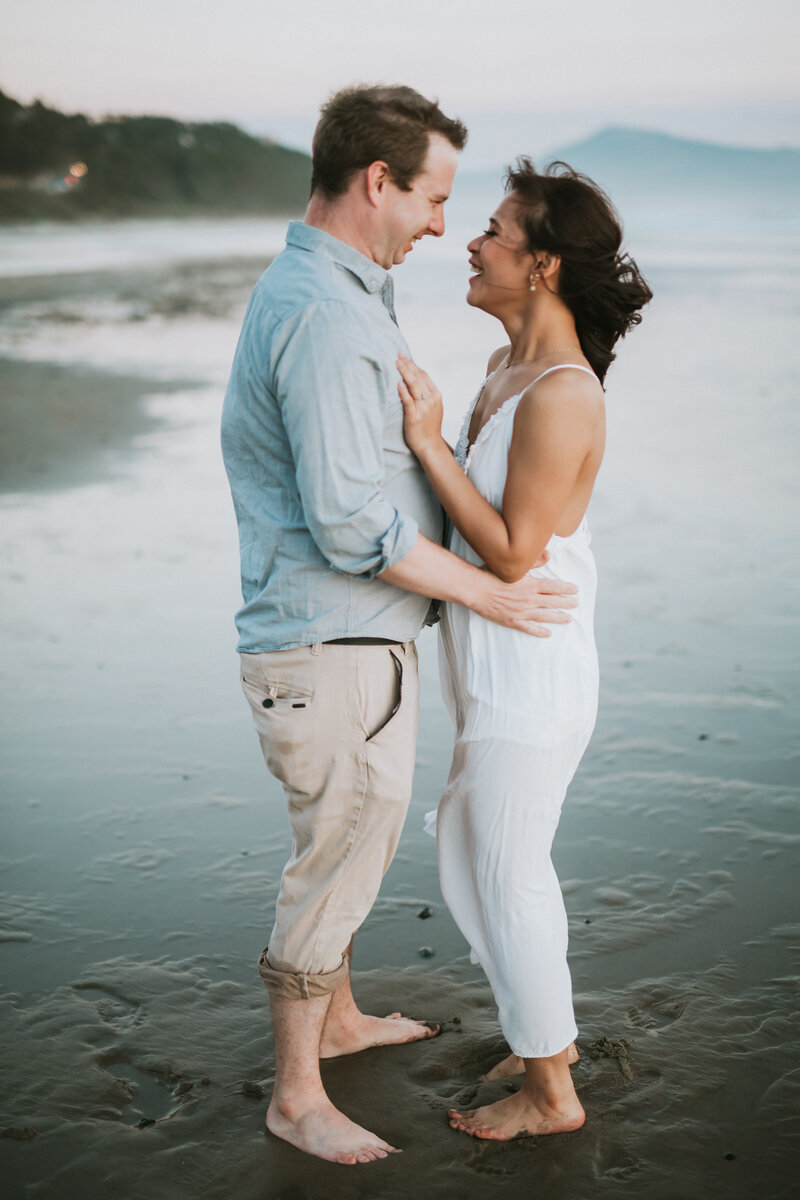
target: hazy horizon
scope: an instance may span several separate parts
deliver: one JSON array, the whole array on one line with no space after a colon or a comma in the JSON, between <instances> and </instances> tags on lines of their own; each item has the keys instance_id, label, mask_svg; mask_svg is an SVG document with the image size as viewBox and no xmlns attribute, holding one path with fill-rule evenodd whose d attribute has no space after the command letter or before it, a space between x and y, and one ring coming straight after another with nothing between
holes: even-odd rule
<instances>
[{"instance_id":1,"label":"hazy horizon","mask_svg":"<svg viewBox=\"0 0 800 1200\"><path fill-rule=\"evenodd\" d=\"M363 80L403 81L439 99L444 110L464 119L472 133L463 168L493 166L523 151L535 155L583 139L607 125L626 125L679 136L755 148L800 147L800 88L794 50L800 28L797 6L786 0L767 0L759 6L733 7L721 0L667 0L655 7L628 0L568 0L557 8L541 0L496 0L489 13L479 0L408 0L392 15L366 7L362 0L341 0L335 8L318 0L297 0L291 10L270 0L232 0L223 11L214 0L142 0L122 18L97 0L75 0L69 7L52 0L6 0L0 19L0 86L24 104L37 98L54 107L94 116L149 112L189 121L229 120L256 134L307 150L320 105L335 88Z\"/></svg>"}]
</instances>

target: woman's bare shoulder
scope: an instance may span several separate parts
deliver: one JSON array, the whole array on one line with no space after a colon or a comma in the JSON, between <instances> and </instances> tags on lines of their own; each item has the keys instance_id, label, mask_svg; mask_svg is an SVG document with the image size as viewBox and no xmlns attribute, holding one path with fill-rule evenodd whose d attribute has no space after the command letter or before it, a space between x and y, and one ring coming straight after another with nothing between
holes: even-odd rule
<instances>
[{"instance_id":1,"label":"woman's bare shoulder","mask_svg":"<svg viewBox=\"0 0 800 1200\"><path fill-rule=\"evenodd\" d=\"M522 399L547 406L572 401L578 404L588 404L593 407L598 404L603 405L605 392L598 378L587 370L579 370L570 364L565 364L563 368L546 372L545 376L531 382L522 394Z\"/></svg>"},{"instance_id":2,"label":"woman's bare shoulder","mask_svg":"<svg viewBox=\"0 0 800 1200\"><path fill-rule=\"evenodd\" d=\"M585 371L563 369L549 373L547 377L531 383L521 395L516 414L515 429L533 435L548 427L556 436L583 428L586 432L603 430L605 419L605 393L597 377Z\"/></svg>"}]
</instances>

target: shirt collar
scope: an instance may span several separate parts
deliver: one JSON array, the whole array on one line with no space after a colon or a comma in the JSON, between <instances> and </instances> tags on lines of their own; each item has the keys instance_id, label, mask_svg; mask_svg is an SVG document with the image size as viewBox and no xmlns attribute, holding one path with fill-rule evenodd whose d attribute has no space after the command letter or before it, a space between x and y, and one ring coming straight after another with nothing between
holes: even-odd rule
<instances>
[{"instance_id":1,"label":"shirt collar","mask_svg":"<svg viewBox=\"0 0 800 1200\"><path fill-rule=\"evenodd\" d=\"M323 254L358 278L366 290L373 294L379 294L392 312L393 284L389 272L346 243L322 230L299 221L290 221L286 241L288 245L296 246L305 250Z\"/></svg>"}]
</instances>

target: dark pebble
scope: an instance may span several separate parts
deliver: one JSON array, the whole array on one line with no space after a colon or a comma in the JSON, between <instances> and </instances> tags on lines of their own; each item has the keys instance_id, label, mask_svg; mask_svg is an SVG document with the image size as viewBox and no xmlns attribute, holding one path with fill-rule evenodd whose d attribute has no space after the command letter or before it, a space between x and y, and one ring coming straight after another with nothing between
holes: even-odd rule
<instances>
[{"instance_id":1,"label":"dark pebble","mask_svg":"<svg viewBox=\"0 0 800 1200\"><path fill-rule=\"evenodd\" d=\"M461 1024L461 1020L460 1016L455 1016L452 1020L453 1025L454 1024Z\"/></svg>"},{"instance_id":2,"label":"dark pebble","mask_svg":"<svg viewBox=\"0 0 800 1200\"><path fill-rule=\"evenodd\" d=\"M200 1082L202 1086L206 1086L210 1085L211 1081L208 1076L203 1076Z\"/></svg>"},{"instance_id":3,"label":"dark pebble","mask_svg":"<svg viewBox=\"0 0 800 1200\"><path fill-rule=\"evenodd\" d=\"M435 952L433 948L428 946L420 947L418 952L420 957L425 958L429 958L434 956Z\"/></svg>"},{"instance_id":4,"label":"dark pebble","mask_svg":"<svg viewBox=\"0 0 800 1200\"><path fill-rule=\"evenodd\" d=\"M729 1161L735 1160L736 1156L733 1152L729 1152L724 1155L724 1159Z\"/></svg>"},{"instance_id":5,"label":"dark pebble","mask_svg":"<svg viewBox=\"0 0 800 1200\"><path fill-rule=\"evenodd\" d=\"M242 1085L242 1094L256 1098L263 1098L265 1094L265 1089L259 1084L246 1079Z\"/></svg>"},{"instance_id":6,"label":"dark pebble","mask_svg":"<svg viewBox=\"0 0 800 1200\"><path fill-rule=\"evenodd\" d=\"M144 1117L137 1124L136 1128L142 1129L156 1124L156 1120L152 1118L148 1118Z\"/></svg>"},{"instance_id":7,"label":"dark pebble","mask_svg":"<svg viewBox=\"0 0 800 1200\"><path fill-rule=\"evenodd\" d=\"M431 918L433 915L431 908L429 906L425 906L417 914L418 918L423 920Z\"/></svg>"},{"instance_id":8,"label":"dark pebble","mask_svg":"<svg viewBox=\"0 0 800 1200\"><path fill-rule=\"evenodd\" d=\"M182 1081L176 1089L176 1095L185 1095L194 1087L194 1083L191 1081Z\"/></svg>"}]
</instances>

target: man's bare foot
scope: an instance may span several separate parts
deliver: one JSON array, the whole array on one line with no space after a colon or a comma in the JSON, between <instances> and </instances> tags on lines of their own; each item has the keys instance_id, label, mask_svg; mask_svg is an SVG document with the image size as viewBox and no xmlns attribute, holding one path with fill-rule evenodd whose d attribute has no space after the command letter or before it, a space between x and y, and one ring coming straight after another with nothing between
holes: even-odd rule
<instances>
[{"instance_id":1,"label":"man's bare foot","mask_svg":"<svg viewBox=\"0 0 800 1200\"><path fill-rule=\"evenodd\" d=\"M305 1152L335 1163L347 1165L356 1165L379 1160L399 1151L380 1138L354 1123L342 1113L325 1097L319 1104L301 1113L283 1111L273 1102L267 1111L266 1124L270 1132Z\"/></svg>"},{"instance_id":2,"label":"man's bare foot","mask_svg":"<svg viewBox=\"0 0 800 1200\"><path fill-rule=\"evenodd\" d=\"M375 1046L407 1043L435 1037L440 1031L437 1025L430 1026L421 1022L402 1017L400 1013L392 1013L384 1019L356 1012L336 1026L329 1020L324 1027L320 1043L319 1058L325 1059L353 1053Z\"/></svg>"},{"instance_id":3,"label":"man's bare foot","mask_svg":"<svg viewBox=\"0 0 800 1200\"><path fill-rule=\"evenodd\" d=\"M497 1102L462 1114L453 1109L449 1111L450 1127L478 1138L505 1141L524 1134L532 1135L551 1134L576 1130L584 1124L585 1113L576 1097L571 1098L562 1109L534 1103L526 1091L522 1089L514 1095L504 1098Z\"/></svg>"},{"instance_id":4,"label":"man's bare foot","mask_svg":"<svg viewBox=\"0 0 800 1200\"><path fill-rule=\"evenodd\" d=\"M521 1074L525 1072L524 1060L517 1055L511 1054L498 1063L485 1074L479 1078L479 1082L486 1082ZM568 1063L571 1067L580 1060L580 1054L574 1041L568 1048Z\"/></svg>"}]
</instances>

